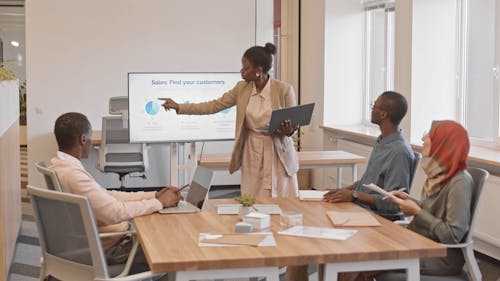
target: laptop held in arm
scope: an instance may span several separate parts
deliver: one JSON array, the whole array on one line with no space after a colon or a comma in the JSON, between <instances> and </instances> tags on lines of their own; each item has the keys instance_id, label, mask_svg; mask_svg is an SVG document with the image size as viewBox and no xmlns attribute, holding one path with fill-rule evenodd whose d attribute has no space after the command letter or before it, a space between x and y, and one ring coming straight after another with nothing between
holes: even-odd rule
<instances>
[{"instance_id":1,"label":"laptop held in arm","mask_svg":"<svg viewBox=\"0 0 500 281\"><path fill-rule=\"evenodd\" d=\"M307 125L310 123L315 103L310 103L308 104L301 105L290 107L284 108L272 111L271 119L269 124L268 133L274 133L281 128L281 123L286 120L290 120L293 126L297 125L302 126Z\"/></svg>"}]
</instances>

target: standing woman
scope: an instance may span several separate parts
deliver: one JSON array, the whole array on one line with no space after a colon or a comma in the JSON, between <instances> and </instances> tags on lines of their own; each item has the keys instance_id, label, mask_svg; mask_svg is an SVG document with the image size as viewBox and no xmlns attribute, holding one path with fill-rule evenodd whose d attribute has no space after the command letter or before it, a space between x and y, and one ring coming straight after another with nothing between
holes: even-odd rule
<instances>
[{"instance_id":1,"label":"standing woman","mask_svg":"<svg viewBox=\"0 0 500 281\"><path fill-rule=\"evenodd\" d=\"M278 109L297 105L291 84L272 79L268 73L272 65L272 57L276 52L276 47L268 42L264 47L256 46L249 48L242 57L242 67L240 71L243 81L238 82L235 87L216 100L194 104L178 104L170 98L161 98L165 101L162 105L166 110L173 109L179 114L213 114L236 105L237 110L235 140L230 162L229 172L233 173L241 168L241 194L257 197L298 197L298 186L296 174L298 167L298 157L291 137L299 126L293 126L289 120L283 122L279 131L272 134L267 133L272 111Z\"/></svg>"}]
</instances>

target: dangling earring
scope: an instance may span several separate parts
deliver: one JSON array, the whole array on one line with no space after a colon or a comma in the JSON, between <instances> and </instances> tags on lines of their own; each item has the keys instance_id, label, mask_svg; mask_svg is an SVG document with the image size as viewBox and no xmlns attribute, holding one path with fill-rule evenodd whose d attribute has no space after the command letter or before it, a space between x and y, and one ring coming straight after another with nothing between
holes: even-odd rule
<instances>
[{"instance_id":1,"label":"dangling earring","mask_svg":"<svg viewBox=\"0 0 500 281\"><path fill-rule=\"evenodd\" d=\"M260 73L256 73L256 77L260 77Z\"/></svg>"}]
</instances>

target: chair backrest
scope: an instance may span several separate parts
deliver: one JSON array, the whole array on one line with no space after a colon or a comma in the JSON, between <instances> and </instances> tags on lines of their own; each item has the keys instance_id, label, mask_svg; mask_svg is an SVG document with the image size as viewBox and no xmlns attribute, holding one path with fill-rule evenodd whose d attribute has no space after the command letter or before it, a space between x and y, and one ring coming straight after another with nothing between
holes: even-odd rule
<instances>
[{"instance_id":1,"label":"chair backrest","mask_svg":"<svg viewBox=\"0 0 500 281\"><path fill-rule=\"evenodd\" d=\"M422 154L416 151L414 151L414 160L412 170L410 176L410 181L409 186L407 191L408 193L410 192L412 188L415 175L420 164L420 162L422 158Z\"/></svg>"},{"instance_id":2,"label":"chair backrest","mask_svg":"<svg viewBox=\"0 0 500 281\"><path fill-rule=\"evenodd\" d=\"M109 98L109 114L113 115L117 115L128 114L128 96L118 96L114 97Z\"/></svg>"},{"instance_id":3,"label":"chair backrest","mask_svg":"<svg viewBox=\"0 0 500 281\"><path fill-rule=\"evenodd\" d=\"M137 144L129 142L129 138L128 129L123 126L121 117L115 116L102 117L102 136L101 145L99 151L99 169L104 172L108 172L107 167L114 167L125 170L129 167L132 167L131 172L136 171L143 171L148 169L148 156L146 144Z\"/></svg>"},{"instance_id":4,"label":"chair backrest","mask_svg":"<svg viewBox=\"0 0 500 281\"><path fill-rule=\"evenodd\" d=\"M35 216L46 274L61 280L93 280L97 278L109 278L109 275L104 254L94 218L88 199L82 196L39 188L28 185L28 190L30 194Z\"/></svg>"},{"instance_id":5,"label":"chair backrest","mask_svg":"<svg viewBox=\"0 0 500 281\"><path fill-rule=\"evenodd\" d=\"M469 231L466 236L464 242L472 241L473 236L473 232L475 225L477 216L477 212L478 208L487 178L488 178L489 174L486 170L479 168L475 168L469 167L467 170L472 177L473 181L473 186L471 202L470 208L471 214L471 219Z\"/></svg>"},{"instance_id":6,"label":"chair backrest","mask_svg":"<svg viewBox=\"0 0 500 281\"><path fill-rule=\"evenodd\" d=\"M43 175L48 189L56 191L62 191L62 188L60 183L56 172L52 169L48 168L48 167L45 161L40 161L36 163L35 162L36 169Z\"/></svg>"}]
</instances>

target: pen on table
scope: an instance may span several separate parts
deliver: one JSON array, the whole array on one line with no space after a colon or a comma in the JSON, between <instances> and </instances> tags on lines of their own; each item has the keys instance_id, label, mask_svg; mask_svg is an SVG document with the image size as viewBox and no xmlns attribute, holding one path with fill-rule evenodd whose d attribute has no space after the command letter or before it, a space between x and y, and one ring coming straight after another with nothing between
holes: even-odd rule
<instances>
[{"instance_id":1,"label":"pen on table","mask_svg":"<svg viewBox=\"0 0 500 281\"><path fill-rule=\"evenodd\" d=\"M345 225L351 220L349 218L347 219L343 222L337 225Z\"/></svg>"}]
</instances>

